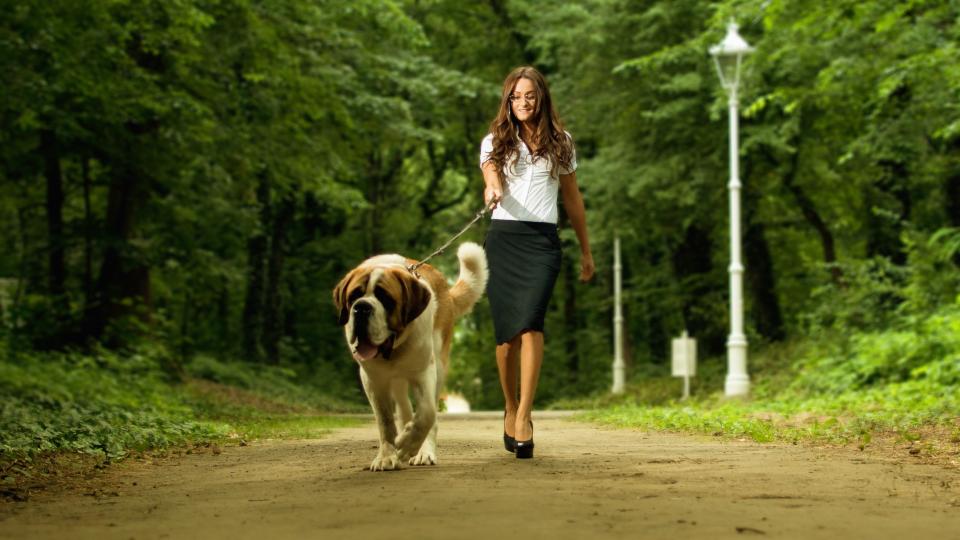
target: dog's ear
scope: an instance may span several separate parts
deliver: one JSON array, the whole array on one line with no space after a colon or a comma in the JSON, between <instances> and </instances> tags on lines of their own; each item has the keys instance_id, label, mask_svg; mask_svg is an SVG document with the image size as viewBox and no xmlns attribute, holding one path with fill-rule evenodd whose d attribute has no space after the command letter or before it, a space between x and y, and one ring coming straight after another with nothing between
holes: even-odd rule
<instances>
[{"instance_id":1,"label":"dog's ear","mask_svg":"<svg viewBox=\"0 0 960 540\"><path fill-rule=\"evenodd\" d=\"M431 291L412 274L405 270L393 270L393 275L400 287L399 305L396 314L399 319L399 331L404 328L422 314L424 310L428 307L432 297Z\"/></svg>"},{"instance_id":2,"label":"dog's ear","mask_svg":"<svg viewBox=\"0 0 960 540\"><path fill-rule=\"evenodd\" d=\"M343 278L333 290L333 303L338 312L338 324L342 326L348 322L349 318L349 308L348 296L351 283L356 271L352 271Z\"/></svg>"}]
</instances>

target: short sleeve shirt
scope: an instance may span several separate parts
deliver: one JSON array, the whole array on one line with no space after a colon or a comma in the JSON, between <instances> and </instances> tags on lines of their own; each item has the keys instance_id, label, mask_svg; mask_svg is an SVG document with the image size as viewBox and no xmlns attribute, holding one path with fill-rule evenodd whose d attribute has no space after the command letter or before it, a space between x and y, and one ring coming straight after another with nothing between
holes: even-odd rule
<instances>
[{"instance_id":1,"label":"short sleeve shirt","mask_svg":"<svg viewBox=\"0 0 960 540\"><path fill-rule=\"evenodd\" d=\"M558 222L558 209L557 205L559 186L559 175L570 174L577 169L575 149L569 167L559 166L555 175L551 175L551 159L542 157L534 159L525 143L521 140L518 145L520 154L516 164L510 158L504 166L503 198L492 213L492 219L554 223ZM493 134L488 134L482 141L480 155L480 167L488 160L493 148Z\"/></svg>"}]
</instances>

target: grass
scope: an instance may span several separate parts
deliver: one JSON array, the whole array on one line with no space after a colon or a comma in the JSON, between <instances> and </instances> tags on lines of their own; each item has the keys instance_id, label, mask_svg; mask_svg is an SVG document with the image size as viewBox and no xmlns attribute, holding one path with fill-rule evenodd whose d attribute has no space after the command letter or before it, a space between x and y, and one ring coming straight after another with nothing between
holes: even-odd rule
<instances>
[{"instance_id":1,"label":"grass","mask_svg":"<svg viewBox=\"0 0 960 540\"><path fill-rule=\"evenodd\" d=\"M58 467L95 467L136 454L176 448L207 447L262 439L323 437L336 428L355 425L361 421L335 413L367 411L366 407L338 398L319 386L307 384L301 375L289 369L223 362L203 357L186 366L185 380L170 380L156 352L122 354L99 350L92 354L66 353L38 353L20 354L0 360L0 487L37 474L39 468L56 475Z\"/></svg>"},{"instance_id":2,"label":"grass","mask_svg":"<svg viewBox=\"0 0 960 540\"><path fill-rule=\"evenodd\" d=\"M361 425L364 421L358 418L331 416L269 416L245 420L233 424L237 434L245 440L268 439L317 439L327 435L334 429Z\"/></svg>"},{"instance_id":3,"label":"grass","mask_svg":"<svg viewBox=\"0 0 960 540\"><path fill-rule=\"evenodd\" d=\"M753 384L750 398L726 399L722 394L725 365L723 357L705 360L692 384L692 399L680 401L681 381L667 376L668 367L652 368L634 379L622 396L606 394L554 403L553 408L586 409L577 419L615 427L679 432L764 442L846 445L864 450L871 447L902 448L914 455L938 457L956 465L960 454L960 390L952 371L960 356L953 325L944 326L943 332L932 331L928 324L904 340L902 331L897 331L897 348L908 342L911 351L894 350L894 361L877 352L892 349L883 343L887 337L882 331L871 336L859 335L850 339L860 347L795 342L764 347L752 355L750 367ZM911 358L912 350L928 350L935 343L937 352L922 358L887 378L865 384L862 377L846 376L851 369L877 370L872 364L886 365ZM829 356L841 348L854 360Z\"/></svg>"},{"instance_id":4,"label":"grass","mask_svg":"<svg viewBox=\"0 0 960 540\"><path fill-rule=\"evenodd\" d=\"M304 439L321 438L337 428L359 425L363 421L355 417L338 415L336 413L354 413L369 412L368 407L345 402L323 395L315 395L300 387L294 392L284 386L280 392L276 386L258 386L258 390L246 389L202 379L192 379L185 386L183 399L198 416L223 426L228 440L238 439L246 441L262 439Z\"/></svg>"}]
</instances>

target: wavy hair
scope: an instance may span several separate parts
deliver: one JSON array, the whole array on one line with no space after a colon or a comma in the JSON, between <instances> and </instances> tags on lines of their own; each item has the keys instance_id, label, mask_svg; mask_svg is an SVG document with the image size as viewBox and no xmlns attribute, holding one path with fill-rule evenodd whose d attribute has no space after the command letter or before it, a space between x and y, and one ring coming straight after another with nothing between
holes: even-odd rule
<instances>
[{"instance_id":1,"label":"wavy hair","mask_svg":"<svg viewBox=\"0 0 960 540\"><path fill-rule=\"evenodd\" d=\"M536 93L536 105L532 118L535 124L533 141L537 148L533 153L533 159L546 158L551 160L551 176L556 176L559 166L569 167L573 158L573 142L564 130L563 124L553 105L548 86L542 74L531 66L522 66L513 70L504 81L498 113L490 125L490 132L493 136L493 149L488 159L496 165L501 182L505 180L504 175L504 166L509 164L511 170L515 167L520 155L518 148L520 142L517 133L521 126L512 113L510 98L519 79L527 79L533 83Z\"/></svg>"}]
</instances>

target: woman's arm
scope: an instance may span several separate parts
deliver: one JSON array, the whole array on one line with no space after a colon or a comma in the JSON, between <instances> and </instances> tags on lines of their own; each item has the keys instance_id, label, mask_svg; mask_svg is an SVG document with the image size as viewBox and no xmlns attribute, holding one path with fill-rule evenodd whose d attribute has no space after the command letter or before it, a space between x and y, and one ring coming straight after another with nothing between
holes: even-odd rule
<instances>
[{"instance_id":1,"label":"woman's arm","mask_svg":"<svg viewBox=\"0 0 960 540\"><path fill-rule=\"evenodd\" d=\"M483 178L485 183L484 196L484 202L488 208L493 208L502 198L503 194L501 182L495 165L491 159L482 165Z\"/></svg>"},{"instance_id":2,"label":"woman's arm","mask_svg":"<svg viewBox=\"0 0 960 540\"><path fill-rule=\"evenodd\" d=\"M593 276L595 268L590 247L586 224L585 209L582 197L577 183L575 171L568 174L560 175L560 187L565 210L578 239L581 249L581 270L580 277L581 281L589 281Z\"/></svg>"}]
</instances>

